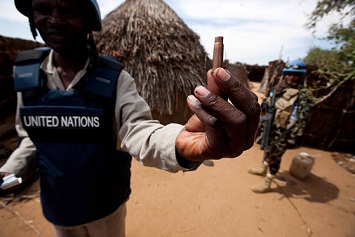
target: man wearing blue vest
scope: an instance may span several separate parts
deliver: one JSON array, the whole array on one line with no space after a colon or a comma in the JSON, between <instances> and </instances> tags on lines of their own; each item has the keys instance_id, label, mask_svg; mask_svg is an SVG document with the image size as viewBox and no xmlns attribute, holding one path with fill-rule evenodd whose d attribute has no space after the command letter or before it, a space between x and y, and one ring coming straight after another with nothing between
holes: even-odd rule
<instances>
[{"instance_id":1,"label":"man wearing blue vest","mask_svg":"<svg viewBox=\"0 0 355 237\"><path fill-rule=\"evenodd\" d=\"M208 77L227 95L232 104L224 100L212 91L200 86L187 99L188 106L195 113L184 126L177 124L161 125L158 121L152 120L149 106L139 95L133 78L124 70L121 64L110 58L98 56L91 31L101 31L101 18L99 8L95 0L15 0L15 5L21 13L29 18L31 30L35 38L38 31L50 50L42 49L20 53L15 62L15 89L18 93L16 127L21 143L0 170L4 175L13 174L24 178L38 167L40 176L41 202L44 215L55 227L56 235L68 237L87 236L93 237L124 236L125 204L130 194L130 165L132 156L144 165L154 167L172 172L195 170L203 160L238 156L253 145L254 135L259 121L260 109L256 96L225 70L220 68L208 72Z\"/></svg>"}]
</instances>

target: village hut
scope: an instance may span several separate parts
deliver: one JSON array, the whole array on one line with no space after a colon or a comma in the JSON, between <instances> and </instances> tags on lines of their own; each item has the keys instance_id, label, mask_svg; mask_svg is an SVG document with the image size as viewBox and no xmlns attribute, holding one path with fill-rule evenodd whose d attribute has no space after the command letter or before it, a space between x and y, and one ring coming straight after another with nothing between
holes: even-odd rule
<instances>
[{"instance_id":1,"label":"village hut","mask_svg":"<svg viewBox=\"0 0 355 237\"><path fill-rule=\"evenodd\" d=\"M354 121L355 117L355 80L353 79L340 81L329 86L324 78L320 77L317 71L313 69L307 79L308 84L312 91L314 102L311 108L311 119L307 125L303 134L301 143L310 146L325 150L344 152L355 154L355 125Z\"/></svg>"},{"instance_id":2,"label":"village hut","mask_svg":"<svg viewBox=\"0 0 355 237\"><path fill-rule=\"evenodd\" d=\"M14 90L13 69L13 64L18 52L44 46L43 44L36 42L17 38L13 38L7 37L0 35L0 166L2 166L10 155L18 145L18 139L14 124L15 120L16 106L16 94Z\"/></svg>"},{"instance_id":3,"label":"village hut","mask_svg":"<svg viewBox=\"0 0 355 237\"><path fill-rule=\"evenodd\" d=\"M186 97L191 94L196 86L206 84L206 72L211 66L211 61L200 42L199 36L191 30L163 0L127 0L103 19L103 30L94 35L99 54L113 56L125 65L125 70L129 72L135 79L138 91L151 107L153 118L157 119L164 124L172 122L185 123L191 114L186 103ZM210 46L213 47L213 41Z\"/></svg>"},{"instance_id":4,"label":"village hut","mask_svg":"<svg viewBox=\"0 0 355 237\"><path fill-rule=\"evenodd\" d=\"M20 51L27 50L39 47L43 47L44 45L40 43L32 41L17 38L13 38L7 37L0 35L0 120L11 114L15 114L16 102L16 94L14 90L13 69L13 65L15 58Z\"/></svg>"}]
</instances>

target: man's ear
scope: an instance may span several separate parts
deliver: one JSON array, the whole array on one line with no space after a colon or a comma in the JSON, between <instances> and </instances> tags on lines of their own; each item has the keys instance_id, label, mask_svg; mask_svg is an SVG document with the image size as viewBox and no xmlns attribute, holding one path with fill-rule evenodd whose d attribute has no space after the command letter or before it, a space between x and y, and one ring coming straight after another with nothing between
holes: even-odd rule
<instances>
[{"instance_id":1,"label":"man's ear","mask_svg":"<svg viewBox=\"0 0 355 237\"><path fill-rule=\"evenodd\" d=\"M32 35L35 41L36 41L36 36L38 36L36 28L34 22L33 17L33 13L29 13L29 18L28 16L29 22L29 24Z\"/></svg>"}]
</instances>

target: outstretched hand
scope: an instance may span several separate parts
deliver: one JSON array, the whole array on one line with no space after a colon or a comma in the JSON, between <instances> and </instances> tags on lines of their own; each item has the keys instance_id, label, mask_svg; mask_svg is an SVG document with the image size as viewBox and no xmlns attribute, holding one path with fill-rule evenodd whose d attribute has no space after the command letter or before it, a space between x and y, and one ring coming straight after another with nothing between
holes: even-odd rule
<instances>
[{"instance_id":1,"label":"outstretched hand","mask_svg":"<svg viewBox=\"0 0 355 237\"><path fill-rule=\"evenodd\" d=\"M178 136L176 140L176 147L179 154L183 157L191 161L200 161L208 159L219 159L225 157L236 157L242 154L242 152L252 147L260 115L260 107L257 96L243 85L237 78L231 75L224 68L217 68L212 74L212 70L209 70L207 75L209 84L215 83L215 85L208 85L209 90L202 86L195 87L194 95L190 95L187 100L189 108L195 113L186 124L185 127ZM222 94L230 100L230 103L222 98Z\"/></svg>"}]
</instances>

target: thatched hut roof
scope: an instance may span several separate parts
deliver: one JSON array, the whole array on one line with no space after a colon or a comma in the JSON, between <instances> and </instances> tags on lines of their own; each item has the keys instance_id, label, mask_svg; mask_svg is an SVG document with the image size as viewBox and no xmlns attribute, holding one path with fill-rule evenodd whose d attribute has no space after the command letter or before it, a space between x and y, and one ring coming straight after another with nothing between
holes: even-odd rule
<instances>
[{"instance_id":1,"label":"thatched hut roof","mask_svg":"<svg viewBox=\"0 0 355 237\"><path fill-rule=\"evenodd\" d=\"M13 64L17 54L21 51L45 46L44 44L28 40L7 37L0 35L0 120L3 119L10 114L14 114L16 106L16 94L14 90L13 69Z\"/></svg>"},{"instance_id":2,"label":"thatched hut roof","mask_svg":"<svg viewBox=\"0 0 355 237\"><path fill-rule=\"evenodd\" d=\"M160 116L166 115L171 117L173 122L185 122L189 110L186 105L186 97L191 94L196 86L206 84L206 73L208 68L210 68L210 61L203 47L199 41L199 36L191 30L163 0L126 0L123 4L106 16L103 20L103 30L94 35L99 53L116 57L125 65L125 69L135 78L140 93L150 106L154 116L160 120ZM183 119L178 119L178 115L185 115Z\"/></svg>"}]
</instances>

